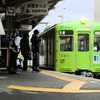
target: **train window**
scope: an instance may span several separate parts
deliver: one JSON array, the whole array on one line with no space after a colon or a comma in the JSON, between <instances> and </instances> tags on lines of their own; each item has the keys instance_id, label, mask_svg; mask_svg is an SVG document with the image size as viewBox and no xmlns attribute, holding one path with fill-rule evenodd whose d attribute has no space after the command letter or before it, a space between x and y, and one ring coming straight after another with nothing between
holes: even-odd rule
<instances>
[{"instance_id":1,"label":"train window","mask_svg":"<svg viewBox=\"0 0 100 100\"><path fill-rule=\"evenodd\" d=\"M78 34L78 51L89 51L89 34Z\"/></svg>"},{"instance_id":2,"label":"train window","mask_svg":"<svg viewBox=\"0 0 100 100\"><path fill-rule=\"evenodd\" d=\"M69 36L65 37L60 37L60 51L72 51L73 49L73 36Z\"/></svg>"},{"instance_id":3,"label":"train window","mask_svg":"<svg viewBox=\"0 0 100 100\"><path fill-rule=\"evenodd\" d=\"M94 34L94 50L95 52L98 51L96 52L100 51L100 31L95 31Z\"/></svg>"},{"instance_id":4,"label":"train window","mask_svg":"<svg viewBox=\"0 0 100 100\"><path fill-rule=\"evenodd\" d=\"M53 40L51 36L48 40L48 52L51 56L53 49L52 51L53 47L52 45L53 43L52 42Z\"/></svg>"},{"instance_id":5,"label":"train window","mask_svg":"<svg viewBox=\"0 0 100 100\"><path fill-rule=\"evenodd\" d=\"M41 39L40 48L40 55L44 55L45 53L45 40L43 39Z\"/></svg>"}]
</instances>

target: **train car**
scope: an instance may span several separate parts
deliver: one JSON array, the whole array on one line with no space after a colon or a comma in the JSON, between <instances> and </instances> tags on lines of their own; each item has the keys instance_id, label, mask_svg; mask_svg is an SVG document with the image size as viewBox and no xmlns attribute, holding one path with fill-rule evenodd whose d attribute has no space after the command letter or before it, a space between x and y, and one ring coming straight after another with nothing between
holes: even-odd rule
<instances>
[{"instance_id":1,"label":"train car","mask_svg":"<svg viewBox=\"0 0 100 100\"><path fill-rule=\"evenodd\" d=\"M51 69L55 70L55 71L72 73L79 74L82 72L86 71L87 72L92 72L94 77L98 74L100 73L100 23L95 22L83 19L81 20L74 20L72 21L59 23L55 25L44 30L40 35L40 36L42 39L41 45L40 48L40 66L43 68Z\"/></svg>"}]
</instances>

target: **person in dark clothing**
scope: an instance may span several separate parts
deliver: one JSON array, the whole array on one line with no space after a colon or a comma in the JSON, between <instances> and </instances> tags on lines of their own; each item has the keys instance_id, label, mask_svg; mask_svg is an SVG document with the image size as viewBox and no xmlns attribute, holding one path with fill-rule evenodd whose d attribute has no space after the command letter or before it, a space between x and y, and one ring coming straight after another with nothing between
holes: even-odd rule
<instances>
[{"instance_id":1,"label":"person in dark clothing","mask_svg":"<svg viewBox=\"0 0 100 100\"><path fill-rule=\"evenodd\" d=\"M5 35L1 36L1 47L5 48L3 49L1 49L2 55L1 57L3 61L3 67L7 67L6 63L7 65L7 58L8 52L7 52L9 47L10 39L10 37L8 33L6 32L5 31Z\"/></svg>"},{"instance_id":2,"label":"person in dark clothing","mask_svg":"<svg viewBox=\"0 0 100 100\"><path fill-rule=\"evenodd\" d=\"M27 69L27 64L28 56L30 51L29 42L29 34L27 33L25 34L24 34L23 38L22 38L20 43L21 53L23 56L24 57L23 66L22 70L26 71Z\"/></svg>"},{"instance_id":3,"label":"person in dark clothing","mask_svg":"<svg viewBox=\"0 0 100 100\"><path fill-rule=\"evenodd\" d=\"M41 41L42 40L38 37L39 31L38 30L34 30L34 33L31 39L32 46L33 58L33 65L32 70L35 71L40 71L39 66L39 44Z\"/></svg>"},{"instance_id":4,"label":"person in dark clothing","mask_svg":"<svg viewBox=\"0 0 100 100\"><path fill-rule=\"evenodd\" d=\"M8 33L6 32L4 33L6 34L1 37L1 46L4 47L9 47L10 39L10 37Z\"/></svg>"}]
</instances>

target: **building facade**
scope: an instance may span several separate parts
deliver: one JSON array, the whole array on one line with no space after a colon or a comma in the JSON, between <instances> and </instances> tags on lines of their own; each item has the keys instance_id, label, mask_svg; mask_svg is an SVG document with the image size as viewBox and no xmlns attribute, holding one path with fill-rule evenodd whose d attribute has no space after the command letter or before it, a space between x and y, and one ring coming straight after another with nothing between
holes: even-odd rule
<instances>
[{"instance_id":1,"label":"building facade","mask_svg":"<svg viewBox=\"0 0 100 100\"><path fill-rule=\"evenodd\" d=\"M94 0L94 21L99 22L100 22L100 0Z\"/></svg>"}]
</instances>

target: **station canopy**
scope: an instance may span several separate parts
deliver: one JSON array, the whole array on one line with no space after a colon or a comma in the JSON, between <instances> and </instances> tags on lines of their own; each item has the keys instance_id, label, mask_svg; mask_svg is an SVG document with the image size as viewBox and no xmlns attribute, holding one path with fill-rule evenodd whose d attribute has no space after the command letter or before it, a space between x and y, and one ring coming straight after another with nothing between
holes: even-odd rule
<instances>
[{"instance_id":1,"label":"station canopy","mask_svg":"<svg viewBox=\"0 0 100 100\"><path fill-rule=\"evenodd\" d=\"M14 16L21 21L24 22L27 20L29 20L33 25L34 23L34 28L48 13L48 11L54 9L54 7L59 1L63 1L61 0L0 0L0 19L3 20L5 19L5 15L10 16Z\"/></svg>"}]
</instances>

